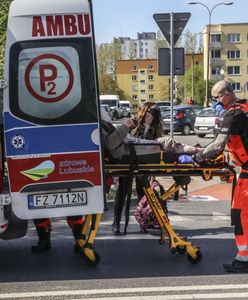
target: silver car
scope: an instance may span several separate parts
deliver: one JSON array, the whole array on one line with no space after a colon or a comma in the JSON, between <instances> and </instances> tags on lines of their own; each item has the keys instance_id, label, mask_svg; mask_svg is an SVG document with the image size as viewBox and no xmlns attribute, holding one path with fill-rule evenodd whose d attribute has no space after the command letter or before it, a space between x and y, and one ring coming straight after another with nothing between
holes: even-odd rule
<instances>
[{"instance_id":1,"label":"silver car","mask_svg":"<svg viewBox=\"0 0 248 300\"><path fill-rule=\"evenodd\" d=\"M198 137L203 137L207 134L213 134L213 130L215 125L216 115L216 113L214 109L208 108L204 108L206 109L201 110L195 120L194 129L195 132Z\"/></svg>"}]
</instances>

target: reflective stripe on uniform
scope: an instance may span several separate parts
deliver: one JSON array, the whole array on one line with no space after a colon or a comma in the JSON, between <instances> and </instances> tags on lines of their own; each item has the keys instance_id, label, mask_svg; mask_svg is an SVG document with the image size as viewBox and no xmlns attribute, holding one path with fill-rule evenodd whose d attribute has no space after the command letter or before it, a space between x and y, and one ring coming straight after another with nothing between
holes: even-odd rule
<instances>
[{"instance_id":1,"label":"reflective stripe on uniform","mask_svg":"<svg viewBox=\"0 0 248 300\"><path fill-rule=\"evenodd\" d=\"M247 250L248 252L248 245L243 245L245 246L237 246L240 251L246 251Z\"/></svg>"},{"instance_id":2,"label":"reflective stripe on uniform","mask_svg":"<svg viewBox=\"0 0 248 300\"><path fill-rule=\"evenodd\" d=\"M248 262L248 256L240 256L239 254L236 256L236 260L243 261L244 262Z\"/></svg>"}]
</instances>

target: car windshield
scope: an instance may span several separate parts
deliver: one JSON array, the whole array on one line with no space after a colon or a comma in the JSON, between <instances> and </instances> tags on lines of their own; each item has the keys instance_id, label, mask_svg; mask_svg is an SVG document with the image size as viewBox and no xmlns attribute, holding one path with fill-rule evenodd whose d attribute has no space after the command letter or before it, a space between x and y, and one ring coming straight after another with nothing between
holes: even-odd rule
<instances>
[{"instance_id":1,"label":"car windshield","mask_svg":"<svg viewBox=\"0 0 248 300\"><path fill-rule=\"evenodd\" d=\"M170 119L170 109L165 110L161 111L161 117L164 119ZM173 110L173 117L175 117L176 111L177 110Z\"/></svg>"},{"instance_id":2,"label":"car windshield","mask_svg":"<svg viewBox=\"0 0 248 300\"><path fill-rule=\"evenodd\" d=\"M197 115L200 117L215 117L215 110L209 109L205 110L199 111L201 112Z\"/></svg>"}]
</instances>

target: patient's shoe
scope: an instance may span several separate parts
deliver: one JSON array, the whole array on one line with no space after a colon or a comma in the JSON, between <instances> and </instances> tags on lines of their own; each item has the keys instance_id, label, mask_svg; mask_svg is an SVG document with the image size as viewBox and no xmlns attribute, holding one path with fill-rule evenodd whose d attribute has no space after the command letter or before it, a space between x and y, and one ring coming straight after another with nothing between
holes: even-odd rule
<instances>
[{"instance_id":1,"label":"patient's shoe","mask_svg":"<svg viewBox=\"0 0 248 300\"><path fill-rule=\"evenodd\" d=\"M237 273L248 273L248 262L245 262L239 261L235 259L231 264L225 264L223 265L224 269L228 272Z\"/></svg>"}]
</instances>

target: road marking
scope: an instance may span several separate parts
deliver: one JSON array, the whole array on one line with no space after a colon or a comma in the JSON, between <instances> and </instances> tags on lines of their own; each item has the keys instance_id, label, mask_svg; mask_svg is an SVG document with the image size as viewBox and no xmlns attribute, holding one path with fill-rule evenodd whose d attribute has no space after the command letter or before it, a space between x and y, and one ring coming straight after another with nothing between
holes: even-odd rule
<instances>
[{"instance_id":1,"label":"road marking","mask_svg":"<svg viewBox=\"0 0 248 300\"><path fill-rule=\"evenodd\" d=\"M227 285L218 285L186 286L149 287L133 288L108 289L86 290L70 290L60 291L62 290L54 291L33 292L17 293L0 293L0 299L19 299L28 298L55 297L78 296L96 296L99 298L90 298L93 299L100 299L104 297L104 300L109 299L115 299L118 294L118 299L142 299L147 300L147 297L149 296L149 299L213 299L225 299L234 297L237 298L248 298L248 291L244 293L244 289L248 289L248 284L231 284ZM242 292L218 293L219 292L204 294L195 294L196 291L232 290L240 290L241 288ZM193 292L195 293L180 295L167 295L170 291L177 293L182 291L187 292ZM154 296L147 295L144 296L135 294L141 294L142 293L150 294L159 293L168 293L165 295L158 295ZM110 298L106 298L109 294Z\"/></svg>"},{"instance_id":2,"label":"road marking","mask_svg":"<svg viewBox=\"0 0 248 300\"><path fill-rule=\"evenodd\" d=\"M192 294L172 295L162 295L150 296L149 294L149 300L181 300L194 299L192 300L201 299L229 299L246 298L247 300L248 294L248 293L237 293L239 294L233 293L227 293L219 294L213 293L215 294ZM147 296L137 296L139 295L132 297L118 297L119 300L147 300ZM102 300L100 299L109 300L115 300L118 298L114 297L109 297L105 298L101 297L99 298L90 298L90 300ZM77 298L79 299L71 299L74 300L82 300L82 298Z\"/></svg>"},{"instance_id":3,"label":"road marking","mask_svg":"<svg viewBox=\"0 0 248 300\"><path fill-rule=\"evenodd\" d=\"M212 220L215 221L229 221L231 220L230 215L227 215L220 212L213 212L212 215L213 215Z\"/></svg>"}]
</instances>

